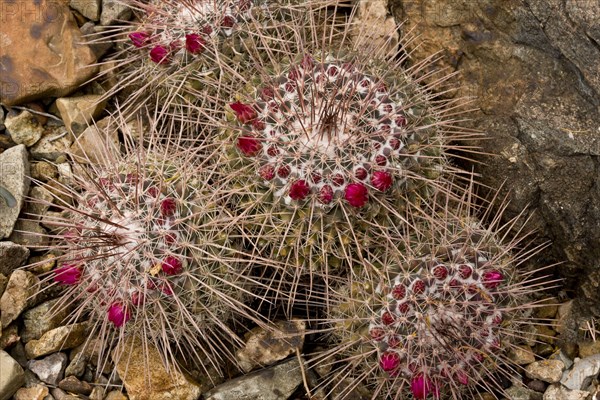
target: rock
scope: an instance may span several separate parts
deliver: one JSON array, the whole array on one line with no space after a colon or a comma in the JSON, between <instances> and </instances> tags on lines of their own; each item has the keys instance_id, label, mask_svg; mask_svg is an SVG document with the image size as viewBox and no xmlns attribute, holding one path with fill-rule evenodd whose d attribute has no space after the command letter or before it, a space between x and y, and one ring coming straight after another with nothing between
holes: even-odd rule
<instances>
[{"instance_id":1,"label":"rock","mask_svg":"<svg viewBox=\"0 0 600 400\"><path fill-rule=\"evenodd\" d=\"M257 366L268 366L286 358L291 354L295 353L297 349L301 349L303 345L306 326L304 322L296 320L294 321L278 321L267 331L260 328L251 331L246 343L245 347L237 352L237 357L240 365L244 371L248 372Z\"/></svg>"},{"instance_id":2,"label":"rock","mask_svg":"<svg viewBox=\"0 0 600 400\"><path fill-rule=\"evenodd\" d=\"M600 370L600 354L596 355L576 360L570 370L565 371L560 382L562 385L571 390L586 390L592 379L597 376Z\"/></svg>"},{"instance_id":3,"label":"rock","mask_svg":"<svg viewBox=\"0 0 600 400\"><path fill-rule=\"evenodd\" d=\"M79 163L101 163L105 158L106 150L107 146L118 146L118 133L116 128L109 123L110 119L108 116L85 130L70 147L71 154Z\"/></svg>"},{"instance_id":4,"label":"rock","mask_svg":"<svg viewBox=\"0 0 600 400\"><path fill-rule=\"evenodd\" d=\"M130 337L121 346L114 350L112 355L118 375L122 380L130 400L146 399L151 400L165 400L170 399L197 400L202 392L200 387L174 368L167 371L163 364L159 351L150 343L143 343L140 339Z\"/></svg>"},{"instance_id":5,"label":"rock","mask_svg":"<svg viewBox=\"0 0 600 400\"><path fill-rule=\"evenodd\" d=\"M369 48L375 49L386 48L388 53L393 54L397 52L399 36L398 35L397 25L394 17L388 14L388 0L362 0L358 2L358 9L356 17L354 21L356 27L355 38L357 41L357 46L361 46L367 53Z\"/></svg>"},{"instance_id":6,"label":"rock","mask_svg":"<svg viewBox=\"0 0 600 400\"><path fill-rule=\"evenodd\" d=\"M63 376L67 361L67 356L63 353L54 353L40 360L31 360L29 363L29 369L42 381L51 385L56 386Z\"/></svg>"},{"instance_id":7,"label":"rock","mask_svg":"<svg viewBox=\"0 0 600 400\"><path fill-rule=\"evenodd\" d=\"M106 104L106 100L103 101L101 95L85 95L81 96L60 98L56 100L56 105L60 113L62 119L66 127L70 129L76 135L84 131L92 120L99 116L104 109Z\"/></svg>"},{"instance_id":8,"label":"rock","mask_svg":"<svg viewBox=\"0 0 600 400\"><path fill-rule=\"evenodd\" d=\"M20 113L16 114L9 113L5 121L6 129L15 143L25 145L26 147L30 147L36 143L41 137L44 129L40 124L33 114L28 111L21 111Z\"/></svg>"},{"instance_id":9,"label":"rock","mask_svg":"<svg viewBox=\"0 0 600 400\"><path fill-rule=\"evenodd\" d=\"M589 396L589 392L585 391L577 390L570 390L557 384L548 387L546 391L543 396L543 400L585 400Z\"/></svg>"},{"instance_id":10,"label":"rock","mask_svg":"<svg viewBox=\"0 0 600 400\"><path fill-rule=\"evenodd\" d=\"M58 126L56 127L46 128L42 137L34 146L30 148L30 153L33 158L39 160L57 161L61 158L65 158L74 139L64 126Z\"/></svg>"},{"instance_id":11,"label":"rock","mask_svg":"<svg viewBox=\"0 0 600 400\"><path fill-rule=\"evenodd\" d=\"M0 154L0 198L0 235L0 239L6 238L10 235L15 224L29 189L30 182L28 178L30 172L29 163L27 159L27 152L24 145L18 145L7 150Z\"/></svg>"},{"instance_id":12,"label":"rock","mask_svg":"<svg viewBox=\"0 0 600 400\"><path fill-rule=\"evenodd\" d=\"M579 343L579 356L582 358L598 354L600 354L600 340L595 340L597 341L584 341Z\"/></svg>"},{"instance_id":13,"label":"rock","mask_svg":"<svg viewBox=\"0 0 600 400\"><path fill-rule=\"evenodd\" d=\"M89 395L92 391L92 387L89 383L80 381L80 380L73 376L69 376L59 382L58 386L62 389L68 392L85 395Z\"/></svg>"},{"instance_id":14,"label":"rock","mask_svg":"<svg viewBox=\"0 0 600 400\"><path fill-rule=\"evenodd\" d=\"M23 313L23 318L24 328L21 333L22 340L26 343L30 341L39 339L47 332L58 327L63 323L70 313L73 307L71 304L65 304L64 299L55 299L43 303Z\"/></svg>"},{"instance_id":15,"label":"rock","mask_svg":"<svg viewBox=\"0 0 600 400\"><path fill-rule=\"evenodd\" d=\"M53 329L47 332L38 340L30 340L25 346L26 355L30 358L36 358L62 350L70 349L79 345L85 341L87 332L87 328L85 323L79 323Z\"/></svg>"},{"instance_id":16,"label":"rock","mask_svg":"<svg viewBox=\"0 0 600 400\"><path fill-rule=\"evenodd\" d=\"M58 172L56 166L45 161L41 161L39 162L35 162L31 164L31 177L39 181L46 182L57 178Z\"/></svg>"},{"instance_id":17,"label":"rock","mask_svg":"<svg viewBox=\"0 0 600 400\"><path fill-rule=\"evenodd\" d=\"M559 304L558 303L558 299L553 297L546 299L540 304L545 304L535 310L535 317L542 319L554 319L557 313Z\"/></svg>"},{"instance_id":18,"label":"rock","mask_svg":"<svg viewBox=\"0 0 600 400\"><path fill-rule=\"evenodd\" d=\"M8 278L4 275L1 272L0 275L0 299L3 294L8 282ZM0 335L1 333L1 328L0 330ZM0 325L1 327L1 323Z\"/></svg>"},{"instance_id":19,"label":"rock","mask_svg":"<svg viewBox=\"0 0 600 400\"><path fill-rule=\"evenodd\" d=\"M9 354L2 350L0 350L0 400L8 400L25 382L24 372L22 368Z\"/></svg>"},{"instance_id":20,"label":"rock","mask_svg":"<svg viewBox=\"0 0 600 400\"><path fill-rule=\"evenodd\" d=\"M131 19L132 13L130 7L126 5L122 2L118 0L102 0L102 10L100 20L100 24L104 26L111 25Z\"/></svg>"},{"instance_id":21,"label":"rock","mask_svg":"<svg viewBox=\"0 0 600 400\"><path fill-rule=\"evenodd\" d=\"M570 369L573 364L573 362L571 358L563 351L559 349L559 350L552 354L549 358L549 359L554 360L559 360L563 362L565 370L566 369Z\"/></svg>"},{"instance_id":22,"label":"rock","mask_svg":"<svg viewBox=\"0 0 600 400\"><path fill-rule=\"evenodd\" d=\"M543 395L542 394L521 386L512 386L506 390L506 395L508 399L515 400L542 400Z\"/></svg>"},{"instance_id":23,"label":"rock","mask_svg":"<svg viewBox=\"0 0 600 400\"><path fill-rule=\"evenodd\" d=\"M56 263L56 257L53 253L49 253L42 256L34 256L29 258L28 269L32 272L36 274L40 274L48 272L54 268Z\"/></svg>"},{"instance_id":24,"label":"rock","mask_svg":"<svg viewBox=\"0 0 600 400\"><path fill-rule=\"evenodd\" d=\"M544 393L547 388L548 384L538 379L530 381L527 385L527 387L532 390L540 393Z\"/></svg>"},{"instance_id":25,"label":"rock","mask_svg":"<svg viewBox=\"0 0 600 400\"><path fill-rule=\"evenodd\" d=\"M559 382L562 377L564 366L563 362L559 360L544 360L531 363L526 368L526 373L529 378L541 380L545 382L552 383Z\"/></svg>"},{"instance_id":26,"label":"rock","mask_svg":"<svg viewBox=\"0 0 600 400\"><path fill-rule=\"evenodd\" d=\"M0 131L4 130L5 128L4 121L5 123L5 112L3 108L3 107L0 106Z\"/></svg>"},{"instance_id":27,"label":"rock","mask_svg":"<svg viewBox=\"0 0 600 400\"><path fill-rule=\"evenodd\" d=\"M17 270L11 274L6 288L0 300L0 309L1 313L0 322L5 328L13 321L27 308L35 304L37 295L39 280L35 275L27 271Z\"/></svg>"},{"instance_id":28,"label":"rock","mask_svg":"<svg viewBox=\"0 0 600 400\"><path fill-rule=\"evenodd\" d=\"M104 394L104 389L98 386L95 386L92 391L88 398L91 400L104 400L108 398L108 395L105 399ZM127 398L123 396L123 400L127 400Z\"/></svg>"},{"instance_id":29,"label":"rock","mask_svg":"<svg viewBox=\"0 0 600 400\"><path fill-rule=\"evenodd\" d=\"M113 45L113 42L108 38L103 38L102 40L98 40L98 33L104 28L97 26L91 22L87 22L81 26L80 30L83 35L94 39L90 40L88 44L94 53L96 58L100 59ZM102 71L105 67L107 61L103 61L103 63L100 67L99 75L102 76L104 75Z\"/></svg>"},{"instance_id":30,"label":"rock","mask_svg":"<svg viewBox=\"0 0 600 400\"><path fill-rule=\"evenodd\" d=\"M119 391L114 390L110 392L109 392L104 399L105 400L127 400L128 398L123 393Z\"/></svg>"},{"instance_id":31,"label":"rock","mask_svg":"<svg viewBox=\"0 0 600 400\"><path fill-rule=\"evenodd\" d=\"M13 270L23 265L29 256L29 249L23 246L14 243L9 241L0 241L0 273L7 276L11 274Z\"/></svg>"},{"instance_id":32,"label":"rock","mask_svg":"<svg viewBox=\"0 0 600 400\"><path fill-rule=\"evenodd\" d=\"M9 106L41 98L65 96L90 78L97 72L96 59L89 47L83 43L81 34L69 8L65 3L48 0L23 0L18 2L5 2L2 10L3 18L0 33L2 44L0 48L0 72L0 102Z\"/></svg>"},{"instance_id":33,"label":"rock","mask_svg":"<svg viewBox=\"0 0 600 400\"><path fill-rule=\"evenodd\" d=\"M577 290L577 302L586 314L600 316L600 236L600 177L598 159L600 152L600 75L599 70L600 48L597 44L599 1L532 0L525 2L498 0L475 1L461 0L449 2L442 0L389 0L397 21L405 21L403 26L419 39L405 46L412 59L421 60L439 51L442 57L438 64L461 74L452 82L457 90L455 97L475 96L477 111L469 114L470 126L486 132L485 138L476 143L484 150L476 157L475 170L481 174L480 182L489 187L498 187L508 180L500 197L508 193L507 219L526 210L529 218L526 229L540 232L540 242L552 237L552 244L542 256L549 264L555 260L562 263L555 271L565 278L565 286Z\"/></svg>"},{"instance_id":34,"label":"rock","mask_svg":"<svg viewBox=\"0 0 600 400\"><path fill-rule=\"evenodd\" d=\"M15 224L13 231L9 237L9 240L24 246L31 248L40 248L47 247L49 242L49 236L46 230L36 221L25 218L19 218Z\"/></svg>"},{"instance_id":35,"label":"rock","mask_svg":"<svg viewBox=\"0 0 600 400\"><path fill-rule=\"evenodd\" d=\"M293 358L288 361L268 368L263 369L235 379L226 382L212 389L202 397L206 400L228 400L232 399L245 400L275 400L288 399L291 395L302 382L302 376L301 367L297 358Z\"/></svg>"},{"instance_id":36,"label":"rock","mask_svg":"<svg viewBox=\"0 0 600 400\"><path fill-rule=\"evenodd\" d=\"M18 343L20 339L18 331L18 327L16 323L12 323L6 327L3 327L2 332L0 339L0 349L5 349L9 348Z\"/></svg>"},{"instance_id":37,"label":"rock","mask_svg":"<svg viewBox=\"0 0 600 400\"><path fill-rule=\"evenodd\" d=\"M79 12L85 17L90 20L94 21L98 21L100 18L101 5L102 1L100 0L70 0L70 7Z\"/></svg>"},{"instance_id":38,"label":"rock","mask_svg":"<svg viewBox=\"0 0 600 400\"><path fill-rule=\"evenodd\" d=\"M539 324L535 326L537 334L538 340L542 341L546 343L553 344L555 341L556 332L549 327L548 326Z\"/></svg>"},{"instance_id":39,"label":"rock","mask_svg":"<svg viewBox=\"0 0 600 400\"><path fill-rule=\"evenodd\" d=\"M520 346L515 346L511 348L508 354L509 359L514 363L518 365L526 365L531 363L535 361L535 357L530 347L528 346L522 345Z\"/></svg>"},{"instance_id":40,"label":"rock","mask_svg":"<svg viewBox=\"0 0 600 400\"><path fill-rule=\"evenodd\" d=\"M16 392L14 396L14 400L44 400L46 396L48 396L49 392L48 388L41 384L37 384L33 386L25 388L21 388Z\"/></svg>"}]
</instances>

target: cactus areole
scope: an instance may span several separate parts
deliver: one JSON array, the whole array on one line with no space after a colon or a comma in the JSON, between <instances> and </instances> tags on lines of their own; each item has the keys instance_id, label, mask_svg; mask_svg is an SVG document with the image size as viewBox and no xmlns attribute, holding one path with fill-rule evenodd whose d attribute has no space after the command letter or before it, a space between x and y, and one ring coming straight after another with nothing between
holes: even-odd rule
<instances>
[{"instance_id":1,"label":"cactus areole","mask_svg":"<svg viewBox=\"0 0 600 400\"><path fill-rule=\"evenodd\" d=\"M257 88L253 99L233 103L229 106L236 116L237 134L234 139L240 155L255 162L257 177L265 184L272 187L275 195L287 204L297 204L311 199L319 206L327 209L340 201L358 209L372 201L372 195L384 195L398 187L406 178L406 172L421 154L408 150L416 132L410 129L411 107L399 89L389 89L386 79L363 71L361 63L332 59L320 62L308 54L298 62L289 66L282 75L265 80L265 84Z\"/></svg>"}]
</instances>

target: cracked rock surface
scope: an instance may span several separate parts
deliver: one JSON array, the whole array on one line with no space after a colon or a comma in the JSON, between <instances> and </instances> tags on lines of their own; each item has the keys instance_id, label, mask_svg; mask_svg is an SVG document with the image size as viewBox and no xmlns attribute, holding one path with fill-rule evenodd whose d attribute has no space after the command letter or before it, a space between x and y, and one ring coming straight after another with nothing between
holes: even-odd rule
<instances>
[{"instance_id":1,"label":"cracked rock surface","mask_svg":"<svg viewBox=\"0 0 600 400\"><path fill-rule=\"evenodd\" d=\"M440 50L443 55L441 65L460 72L456 87L458 96L474 96L478 111L471 115L473 126L485 132L487 137L478 143L488 155L477 155L477 168L485 185L497 187L504 183L503 190L509 193L511 214L515 215L525 209L532 215L528 228L536 229L552 242L550 250L544 253L548 262L568 260L558 267L560 275L566 279L566 284L577 291L579 308L584 314L600 316L600 228L600 77L600 3L592 1L542 0L487 0L481 1L459 0L451 2L439 0L392 0L389 7L399 21L406 21L403 30L414 28L419 37L420 47L412 49L417 60Z\"/></svg>"}]
</instances>

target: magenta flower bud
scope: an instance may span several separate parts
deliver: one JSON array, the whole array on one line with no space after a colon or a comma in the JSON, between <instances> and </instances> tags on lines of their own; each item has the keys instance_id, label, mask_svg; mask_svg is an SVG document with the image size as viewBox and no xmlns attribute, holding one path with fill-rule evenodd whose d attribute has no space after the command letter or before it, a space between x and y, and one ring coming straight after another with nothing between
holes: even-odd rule
<instances>
[{"instance_id":1,"label":"magenta flower bud","mask_svg":"<svg viewBox=\"0 0 600 400\"><path fill-rule=\"evenodd\" d=\"M146 32L133 32L128 35L128 36L132 42L135 47L139 48L143 47L149 42L150 34Z\"/></svg>"},{"instance_id":2,"label":"magenta flower bud","mask_svg":"<svg viewBox=\"0 0 600 400\"><path fill-rule=\"evenodd\" d=\"M461 384L466 386L467 385L469 384L469 378L467 374L463 371L459 371L456 371L454 375L455 379Z\"/></svg>"},{"instance_id":3,"label":"magenta flower bud","mask_svg":"<svg viewBox=\"0 0 600 400\"><path fill-rule=\"evenodd\" d=\"M221 26L225 28L231 28L235 25L236 21L234 17L230 15L228 15L224 17L221 23Z\"/></svg>"},{"instance_id":4,"label":"magenta flower bud","mask_svg":"<svg viewBox=\"0 0 600 400\"><path fill-rule=\"evenodd\" d=\"M448 269L442 264L440 264L434 267L432 272L435 278L439 280L445 280L448 275Z\"/></svg>"},{"instance_id":5,"label":"magenta flower bud","mask_svg":"<svg viewBox=\"0 0 600 400\"><path fill-rule=\"evenodd\" d=\"M66 285L74 285L80 282L81 274L81 270L76 266L72 264L63 264L63 266L59 268L54 270L54 281L61 284Z\"/></svg>"},{"instance_id":6,"label":"magenta flower bud","mask_svg":"<svg viewBox=\"0 0 600 400\"><path fill-rule=\"evenodd\" d=\"M485 272L483 275L483 283L486 288L490 289L494 289L498 287L502 282L504 278L503 274L500 272L496 270L492 270L492 271Z\"/></svg>"},{"instance_id":7,"label":"magenta flower bud","mask_svg":"<svg viewBox=\"0 0 600 400\"><path fill-rule=\"evenodd\" d=\"M346 199L351 206L358 208L363 207L368 201L368 191L365 185L358 183L352 183L347 186L344 194Z\"/></svg>"},{"instance_id":8,"label":"magenta flower bud","mask_svg":"<svg viewBox=\"0 0 600 400\"><path fill-rule=\"evenodd\" d=\"M231 109L235 112L238 120L240 122L243 124L247 124L252 122L257 116L256 112L250 105L244 104L240 102L236 102L230 104Z\"/></svg>"},{"instance_id":9,"label":"magenta flower bud","mask_svg":"<svg viewBox=\"0 0 600 400\"><path fill-rule=\"evenodd\" d=\"M151 49L150 53L150 57L153 62L159 64L167 64L169 61L169 50L163 46L159 45L158 45Z\"/></svg>"},{"instance_id":10,"label":"magenta flower bud","mask_svg":"<svg viewBox=\"0 0 600 400\"><path fill-rule=\"evenodd\" d=\"M264 179L268 181L272 180L275 176L275 170L273 166L268 164L263 166L262 166L259 171L259 175Z\"/></svg>"},{"instance_id":11,"label":"magenta flower bud","mask_svg":"<svg viewBox=\"0 0 600 400\"><path fill-rule=\"evenodd\" d=\"M162 263L161 267L164 273L168 275L175 275L181 272L183 268L183 266L182 262L178 258L171 256L167 256Z\"/></svg>"},{"instance_id":12,"label":"magenta flower bud","mask_svg":"<svg viewBox=\"0 0 600 400\"><path fill-rule=\"evenodd\" d=\"M319 201L323 204L330 204L333 199L333 190L330 185L325 185L320 189L318 197Z\"/></svg>"},{"instance_id":13,"label":"magenta flower bud","mask_svg":"<svg viewBox=\"0 0 600 400\"><path fill-rule=\"evenodd\" d=\"M380 365L382 369L386 372L390 372L395 370L399 367L400 363L400 357L398 353L394 352L384 352L380 358Z\"/></svg>"},{"instance_id":14,"label":"magenta flower bud","mask_svg":"<svg viewBox=\"0 0 600 400\"><path fill-rule=\"evenodd\" d=\"M262 148L261 144L259 140L253 137L247 136L240 136L237 141L237 146L240 151L246 156L253 156L257 154Z\"/></svg>"},{"instance_id":15,"label":"magenta flower bud","mask_svg":"<svg viewBox=\"0 0 600 400\"><path fill-rule=\"evenodd\" d=\"M171 198L166 198L160 202L160 209L161 215L165 217L169 217L174 215L177 207L175 199Z\"/></svg>"},{"instance_id":16,"label":"magenta flower bud","mask_svg":"<svg viewBox=\"0 0 600 400\"><path fill-rule=\"evenodd\" d=\"M109 307L108 312L108 317L109 321L113 323L116 327L120 327L124 325L131 317L125 306L119 302L115 302Z\"/></svg>"},{"instance_id":17,"label":"magenta flower bud","mask_svg":"<svg viewBox=\"0 0 600 400\"><path fill-rule=\"evenodd\" d=\"M302 200L307 197L310 191L310 188L306 182L306 181L301 179L296 181L292 184L290 188L289 195L293 200Z\"/></svg>"},{"instance_id":18,"label":"magenta flower bud","mask_svg":"<svg viewBox=\"0 0 600 400\"><path fill-rule=\"evenodd\" d=\"M439 390L433 383L430 379L426 377L421 374L419 374L412 379L411 384L411 389L413 396L417 399L426 399L431 393L435 398L439 397Z\"/></svg>"},{"instance_id":19,"label":"magenta flower bud","mask_svg":"<svg viewBox=\"0 0 600 400\"><path fill-rule=\"evenodd\" d=\"M144 293L137 291L131 295L131 301L133 305L137 307L138 306L143 305L145 301L145 297Z\"/></svg>"},{"instance_id":20,"label":"magenta flower bud","mask_svg":"<svg viewBox=\"0 0 600 400\"><path fill-rule=\"evenodd\" d=\"M206 42L199 34L188 34L185 36L186 42L185 46L187 51L193 54L199 54L203 52L205 48Z\"/></svg>"},{"instance_id":21,"label":"magenta flower bud","mask_svg":"<svg viewBox=\"0 0 600 400\"><path fill-rule=\"evenodd\" d=\"M388 190L392 186L393 180L392 176L390 173L383 171L375 171L372 175L371 179L371 183L378 191L384 192Z\"/></svg>"}]
</instances>

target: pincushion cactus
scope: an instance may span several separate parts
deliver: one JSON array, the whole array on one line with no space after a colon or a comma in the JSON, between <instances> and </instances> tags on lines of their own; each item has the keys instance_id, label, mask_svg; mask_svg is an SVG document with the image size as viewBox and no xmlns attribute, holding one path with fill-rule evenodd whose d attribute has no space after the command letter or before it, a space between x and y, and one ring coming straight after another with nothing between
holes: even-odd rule
<instances>
[{"instance_id":1,"label":"pincushion cactus","mask_svg":"<svg viewBox=\"0 0 600 400\"><path fill-rule=\"evenodd\" d=\"M399 54L390 55L386 50L372 50L366 58L362 41L352 41L341 27L347 25L347 21L307 16L310 31L289 39L288 60L273 56L266 64L258 62L253 76L233 83L234 98L226 106L230 115L224 120L214 122L221 127L223 158L223 181L229 181L250 235L265 246L272 244L270 256L287 261L295 271L326 270L361 252L360 247L374 240L390 226L404 223L406 212L419 212L420 202L446 187L442 183L457 170L449 163L448 149L468 150L468 146L457 141L471 137L474 133L458 128L458 114L447 101L433 101L435 87L422 87L417 76L427 65L427 61L408 70L404 65L407 60ZM294 48L301 43L300 55Z\"/></svg>"},{"instance_id":2,"label":"pincushion cactus","mask_svg":"<svg viewBox=\"0 0 600 400\"><path fill-rule=\"evenodd\" d=\"M431 209L432 217L416 221L411 230L394 232L380 242L382 246L355 262L352 275L329 294L330 303L324 325L330 325L330 349L316 357L316 362L330 364L339 359L340 365L326 380L330 386L338 386L344 377L351 377L352 383L336 391L339 399L347 398L354 387L364 386L371 392L373 399L400 398L474 398L478 390L501 391L501 387L492 376L496 373L509 375L514 369L505 353L523 337L524 325L529 323L530 314L536 303L535 292L550 286L550 280L536 275L539 271L523 271L521 263L540 249L517 250L522 241L521 232L510 231L517 226L517 219L500 226L501 215L495 216L487 227L474 217L468 201L464 199L457 211ZM505 243L501 240L515 234L515 238Z\"/></svg>"},{"instance_id":3,"label":"pincushion cactus","mask_svg":"<svg viewBox=\"0 0 600 400\"><path fill-rule=\"evenodd\" d=\"M292 20L299 14L332 2L323 0L302 1L288 0L275 2L259 0L227 0L223 1L207 0L159 0L145 1L135 0L128 3L135 11L136 18L132 25L112 27L112 36L118 40L119 51L107 60L107 64L119 71L118 83L107 92L107 98L121 91L120 111L128 115L135 114L138 109L150 107L155 110L155 118L188 138L197 138L202 131L202 122L195 111L198 106L206 111L216 109L213 105L213 99L221 97L220 91L227 80L249 67L248 51L259 53L258 48L248 48L243 42L253 31L256 25L260 25L260 34L269 35L272 30L279 32L298 27Z\"/></svg>"},{"instance_id":4,"label":"pincushion cactus","mask_svg":"<svg viewBox=\"0 0 600 400\"><path fill-rule=\"evenodd\" d=\"M233 360L234 347L242 342L230 326L233 321L245 318L260 324L263 320L250 304L255 289L262 289L260 278L251 274L255 263L269 265L269 260L261 260L242 248L237 231L211 182L211 170L202 167L193 153L150 141L146 149L127 141L126 151L122 153L112 146L94 150L103 154L99 162L88 165L74 165L73 188L61 186L63 199L54 199L62 212L60 217L45 222L55 227L51 248L61 252L56 268L50 272L48 280L65 289L59 306L75 302L79 305L71 319L89 317L94 332L105 343L101 354L106 355L113 342L129 335L135 335L153 343L163 351L164 360L172 366L176 364L176 354L195 358L222 370L224 357Z\"/></svg>"}]
</instances>

